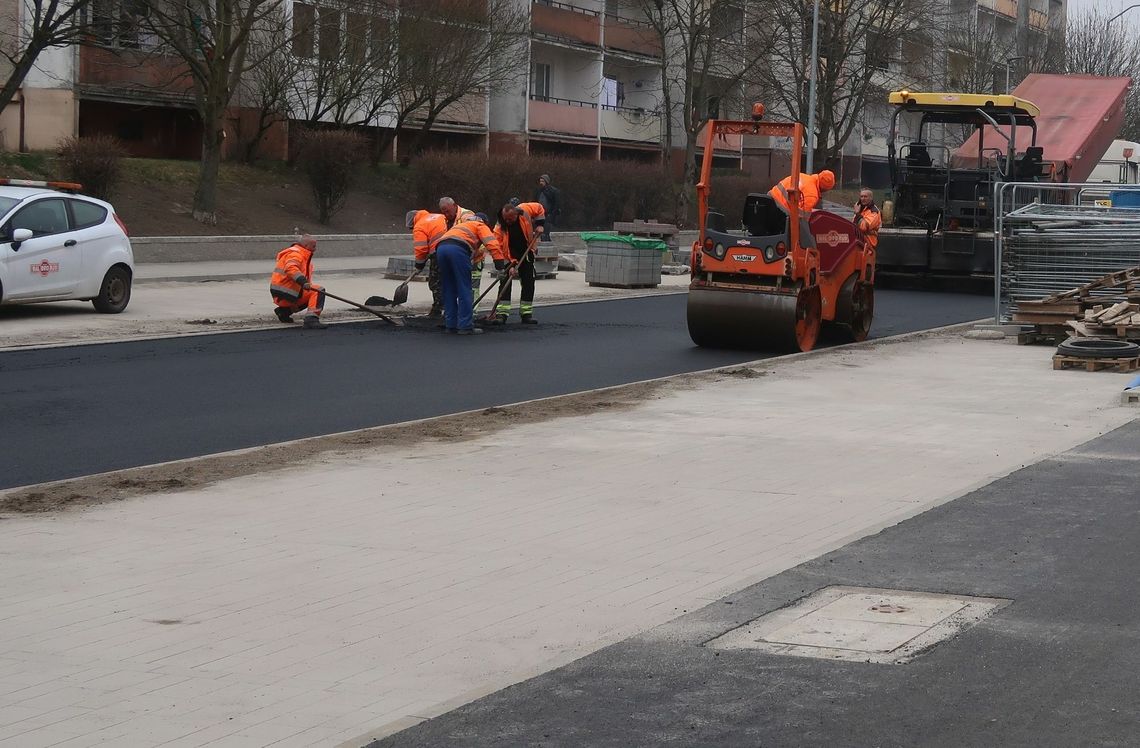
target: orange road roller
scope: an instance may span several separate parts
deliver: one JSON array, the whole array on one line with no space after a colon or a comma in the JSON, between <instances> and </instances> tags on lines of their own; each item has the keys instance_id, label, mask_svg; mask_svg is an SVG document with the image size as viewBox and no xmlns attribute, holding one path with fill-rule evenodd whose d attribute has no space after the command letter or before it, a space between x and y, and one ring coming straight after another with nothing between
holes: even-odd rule
<instances>
[{"instance_id":1,"label":"orange road roller","mask_svg":"<svg viewBox=\"0 0 1140 748\"><path fill-rule=\"evenodd\" d=\"M868 336L873 318L875 254L850 219L819 209L806 214L799 207L799 166L802 154L803 126L799 123L763 122L764 107L755 104L752 121L713 120L708 123L704 154L712 154L716 136L731 134L791 137L793 172L787 210L767 194L748 194L740 231L728 231L725 215L708 211L712 158L705 157L698 186L699 239L693 244L687 310L688 331L693 342L702 347L768 349L807 351L814 347L824 324L834 326L851 340L862 341Z\"/></svg>"}]
</instances>

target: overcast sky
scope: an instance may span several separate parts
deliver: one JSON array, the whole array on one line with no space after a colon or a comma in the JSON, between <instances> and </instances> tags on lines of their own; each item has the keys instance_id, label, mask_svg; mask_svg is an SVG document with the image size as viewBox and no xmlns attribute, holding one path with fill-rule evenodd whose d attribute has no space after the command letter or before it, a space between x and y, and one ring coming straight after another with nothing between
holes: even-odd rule
<instances>
[{"instance_id":1,"label":"overcast sky","mask_svg":"<svg viewBox=\"0 0 1140 748\"><path fill-rule=\"evenodd\" d=\"M1110 11L1113 15L1128 6L1135 4L1137 0L1068 0L1068 11L1070 15L1095 7L1107 15ZM1127 19L1131 25L1140 26L1140 7L1128 12L1121 20Z\"/></svg>"}]
</instances>

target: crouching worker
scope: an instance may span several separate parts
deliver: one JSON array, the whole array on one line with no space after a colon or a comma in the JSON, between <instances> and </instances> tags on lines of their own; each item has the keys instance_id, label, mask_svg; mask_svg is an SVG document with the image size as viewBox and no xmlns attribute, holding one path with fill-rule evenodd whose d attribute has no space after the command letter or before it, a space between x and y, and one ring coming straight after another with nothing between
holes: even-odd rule
<instances>
[{"instance_id":1,"label":"crouching worker","mask_svg":"<svg viewBox=\"0 0 1140 748\"><path fill-rule=\"evenodd\" d=\"M487 216L477 213L474 219L458 222L440 238L436 248L437 261L439 265L446 332L463 335L480 334L484 331L474 326L471 272L473 266L482 262L485 248L492 255L496 269L504 269L507 265L502 249L487 224ZM416 267L421 270L425 261L417 261Z\"/></svg>"},{"instance_id":2,"label":"crouching worker","mask_svg":"<svg viewBox=\"0 0 1140 748\"><path fill-rule=\"evenodd\" d=\"M270 290L275 306L275 313L282 323L293 323L292 314L304 311L303 326L309 329L322 329L328 327L319 320L325 301L325 294L321 287L312 283L313 258L316 248L316 240L310 235L302 233L294 244L278 253L275 268L270 280Z\"/></svg>"}]
</instances>

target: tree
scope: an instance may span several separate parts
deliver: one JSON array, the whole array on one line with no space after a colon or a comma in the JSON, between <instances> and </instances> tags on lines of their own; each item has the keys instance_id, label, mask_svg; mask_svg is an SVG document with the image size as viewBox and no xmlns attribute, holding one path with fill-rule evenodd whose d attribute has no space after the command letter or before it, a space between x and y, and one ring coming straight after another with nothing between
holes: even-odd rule
<instances>
[{"instance_id":1,"label":"tree","mask_svg":"<svg viewBox=\"0 0 1140 748\"><path fill-rule=\"evenodd\" d=\"M225 138L224 119L226 111L243 77L258 67L279 47L275 44L251 45L251 38L278 39L282 45L290 38L280 0L145 0L147 11L141 24L160 41L155 55L174 55L185 67L185 73L194 83L196 107L202 124L202 149L197 187L193 199L193 215L196 220L211 225L216 223L216 190L223 143Z\"/></svg>"},{"instance_id":2,"label":"tree","mask_svg":"<svg viewBox=\"0 0 1140 748\"><path fill-rule=\"evenodd\" d=\"M15 17L5 18L6 22L0 30L0 55L11 67L0 91L0 111L4 110L12 100L41 53L48 48L68 46L82 40L88 29L87 16L93 0L23 0L14 7Z\"/></svg>"},{"instance_id":3,"label":"tree","mask_svg":"<svg viewBox=\"0 0 1140 748\"><path fill-rule=\"evenodd\" d=\"M893 78L892 70L903 67L900 39L926 38L923 30L937 27L945 6L928 0L830 0L822 3L819 28L819 61L815 117L814 160L817 168L833 168L861 117L871 94L880 94ZM813 3L762 0L765 24L756 26L755 48L770 51L764 65L756 66L755 86L772 108L803 123L808 123Z\"/></svg>"},{"instance_id":4,"label":"tree","mask_svg":"<svg viewBox=\"0 0 1140 748\"><path fill-rule=\"evenodd\" d=\"M381 149L407 124L418 124L418 133L410 150L414 152L441 114L472 96L516 86L525 81L528 71L518 65L518 47L527 40L529 33L529 9L514 0L420 0L403 6L393 42L397 73L391 106L394 125Z\"/></svg>"},{"instance_id":5,"label":"tree","mask_svg":"<svg viewBox=\"0 0 1140 748\"><path fill-rule=\"evenodd\" d=\"M292 87L300 74L299 60L294 56L289 48L289 36L292 30L285 23L274 23L265 34L252 38L250 42L251 55L262 62L241 79L236 96L238 103L257 111L257 119L252 133L238 133L242 140L243 157L246 162L253 161L263 138L276 123L288 121L293 111L290 95Z\"/></svg>"}]
</instances>

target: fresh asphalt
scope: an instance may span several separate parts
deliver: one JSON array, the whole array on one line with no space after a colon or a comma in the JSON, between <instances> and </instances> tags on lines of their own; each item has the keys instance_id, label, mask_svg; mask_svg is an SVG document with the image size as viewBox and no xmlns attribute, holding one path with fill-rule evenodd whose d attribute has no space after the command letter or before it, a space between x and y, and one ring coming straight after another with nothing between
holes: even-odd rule
<instances>
[{"instance_id":1,"label":"fresh asphalt","mask_svg":"<svg viewBox=\"0 0 1140 748\"><path fill-rule=\"evenodd\" d=\"M994 746L1031 747L1140 746L1140 590L1136 573L1140 565L1140 422L1134 422L1081 447L1012 474L966 496L727 597L678 620L372 744L372 748L431 746L625 747L629 746L930 747ZM830 585L863 586L1005 598L1010 605L903 666L831 661L742 651L716 651L702 644L755 618Z\"/></svg>"},{"instance_id":2,"label":"fresh asphalt","mask_svg":"<svg viewBox=\"0 0 1140 748\"><path fill-rule=\"evenodd\" d=\"M687 337L684 294L541 307L540 326L512 324L477 337L445 336L424 320L396 329L379 320L334 326L322 331L302 330L299 325L264 331L0 353L0 489L423 418L637 381L769 357L774 354L696 348ZM878 294L873 336L880 337L983 318L990 312L986 297L883 290Z\"/></svg>"}]
</instances>

